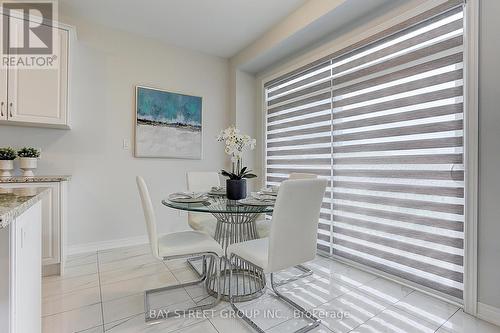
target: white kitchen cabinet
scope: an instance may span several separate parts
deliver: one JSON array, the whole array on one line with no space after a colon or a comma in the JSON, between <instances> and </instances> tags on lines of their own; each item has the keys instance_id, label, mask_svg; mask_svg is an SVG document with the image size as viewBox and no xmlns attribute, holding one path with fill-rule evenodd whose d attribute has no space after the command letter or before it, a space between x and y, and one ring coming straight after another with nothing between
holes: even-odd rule
<instances>
[{"instance_id":1,"label":"white kitchen cabinet","mask_svg":"<svg viewBox=\"0 0 500 333\"><path fill-rule=\"evenodd\" d=\"M70 47L73 29L64 25L58 25L54 38L53 45L58 64L57 68L49 69L32 69L9 67L0 73L0 105L4 102L3 114L0 118L0 124L60 128L70 128L69 104L69 81ZM9 27L9 39L17 45L22 45L23 39L22 19L11 17Z\"/></svg>"},{"instance_id":2,"label":"white kitchen cabinet","mask_svg":"<svg viewBox=\"0 0 500 333\"><path fill-rule=\"evenodd\" d=\"M11 270L11 329L12 333L41 333L41 275L41 231L42 211L41 202L38 202L14 220L11 226L11 252L13 256L11 260L12 265Z\"/></svg>"},{"instance_id":3,"label":"white kitchen cabinet","mask_svg":"<svg viewBox=\"0 0 500 333\"><path fill-rule=\"evenodd\" d=\"M63 275L64 270L65 230L67 215L67 181L60 181L56 182L22 183L4 183L0 184L4 188L25 188L28 190L31 188L49 188L50 194L43 197L41 201L42 209L42 245L41 249L42 259L42 270L43 276L58 275Z\"/></svg>"}]
</instances>

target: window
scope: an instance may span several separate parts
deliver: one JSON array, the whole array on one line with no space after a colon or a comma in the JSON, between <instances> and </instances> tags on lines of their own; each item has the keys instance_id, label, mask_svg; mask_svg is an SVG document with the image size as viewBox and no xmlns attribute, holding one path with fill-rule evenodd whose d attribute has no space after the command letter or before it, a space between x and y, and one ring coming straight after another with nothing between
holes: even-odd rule
<instances>
[{"instance_id":1,"label":"window","mask_svg":"<svg viewBox=\"0 0 500 333\"><path fill-rule=\"evenodd\" d=\"M318 249L371 267L461 299L463 289L464 202L463 126L463 9L460 1L451 1L374 37L265 84L266 110L266 181L268 185L277 185L293 172L313 173L330 180L322 206L318 234Z\"/></svg>"}]
</instances>

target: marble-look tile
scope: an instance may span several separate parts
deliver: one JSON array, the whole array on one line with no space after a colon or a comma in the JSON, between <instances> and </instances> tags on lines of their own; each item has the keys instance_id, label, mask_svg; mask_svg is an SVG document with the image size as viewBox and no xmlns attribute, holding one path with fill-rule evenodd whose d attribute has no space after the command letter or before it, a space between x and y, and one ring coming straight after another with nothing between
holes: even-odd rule
<instances>
[{"instance_id":1,"label":"marble-look tile","mask_svg":"<svg viewBox=\"0 0 500 333\"><path fill-rule=\"evenodd\" d=\"M180 333L184 331L176 331L182 329L186 329L195 324L206 321L203 317L199 318L194 316L188 317L169 318L157 324L146 324L144 318L144 314L141 314L110 323L104 325L106 333L166 333L175 331ZM205 333L206 328L200 329L200 333Z\"/></svg>"},{"instance_id":2,"label":"marble-look tile","mask_svg":"<svg viewBox=\"0 0 500 333\"><path fill-rule=\"evenodd\" d=\"M112 261L121 260L135 256L149 254L151 253L151 249L148 243L142 245L130 246L117 249L105 250L98 251L99 263L107 263Z\"/></svg>"},{"instance_id":3,"label":"marble-look tile","mask_svg":"<svg viewBox=\"0 0 500 333\"><path fill-rule=\"evenodd\" d=\"M390 307L352 331L354 333L371 333L375 332L386 333L433 333L437 330L438 326L427 322L417 317L411 315L394 307Z\"/></svg>"},{"instance_id":4,"label":"marble-look tile","mask_svg":"<svg viewBox=\"0 0 500 333\"><path fill-rule=\"evenodd\" d=\"M192 268L187 268L183 269L175 270L170 270L175 277L179 283L184 283L192 281L195 281L199 279L199 276L194 272Z\"/></svg>"},{"instance_id":5,"label":"marble-look tile","mask_svg":"<svg viewBox=\"0 0 500 333\"><path fill-rule=\"evenodd\" d=\"M90 253L77 254L68 256L65 261L65 268L94 263L98 262L97 261L97 252L88 252Z\"/></svg>"},{"instance_id":6,"label":"marble-look tile","mask_svg":"<svg viewBox=\"0 0 500 333\"><path fill-rule=\"evenodd\" d=\"M344 271L350 267L346 265L337 261L319 256L318 255L315 259L304 264L304 265L312 270L316 273L328 276Z\"/></svg>"},{"instance_id":7,"label":"marble-look tile","mask_svg":"<svg viewBox=\"0 0 500 333\"><path fill-rule=\"evenodd\" d=\"M361 291L373 297L385 302L393 304L410 294L414 290L383 278L377 278L358 288L361 290Z\"/></svg>"},{"instance_id":8,"label":"marble-look tile","mask_svg":"<svg viewBox=\"0 0 500 333\"><path fill-rule=\"evenodd\" d=\"M312 322L305 319L291 319L287 321L271 328L266 331L268 333L287 333L294 332ZM314 333L331 333L333 332L321 324L319 326L307 332Z\"/></svg>"},{"instance_id":9,"label":"marble-look tile","mask_svg":"<svg viewBox=\"0 0 500 333\"><path fill-rule=\"evenodd\" d=\"M175 270L189 269L189 266L185 258L181 258L183 259L177 259L169 260L164 262L168 269L172 271Z\"/></svg>"},{"instance_id":10,"label":"marble-look tile","mask_svg":"<svg viewBox=\"0 0 500 333\"><path fill-rule=\"evenodd\" d=\"M129 257L123 257L122 259L112 260L114 261L104 262L105 263L99 261L99 269L100 273L108 271L128 268L140 265L148 264L153 263L162 263L158 259L154 258L151 254L146 254L136 255Z\"/></svg>"},{"instance_id":11,"label":"marble-look tile","mask_svg":"<svg viewBox=\"0 0 500 333\"><path fill-rule=\"evenodd\" d=\"M314 308L352 290L353 289L336 280L328 278L322 275L313 274L312 276L289 283L282 286L278 287L278 291L291 299L306 309Z\"/></svg>"},{"instance_id":12,"label":"marble-look tile","mask_svg":"<svg viewBox=\"0 0 500 333\"><path fill-rule=\"evenodd\" d=\"M489 323L480 319L474 317L463 312L463 310L459 310L445 323L444 323L439 332L460 333L500 333L500 327Z\"/></svg>"},{"instance_id":13,"label":"marble-look tile","mask_svg":"<svg viewBox=\"0 0 500 333\"><path fill-rule=\"evenodd\" d=\"M167 272L158 274L150 275L108 284L102 284L101 287L102 299L104 302L115 299L140 293L146 290L158 288L167 286L177 284L177 281L171 272Z\"/></svg>"},{"instance_id":14,"label":"marble-look tile","mask_svg":"<svg viewBox=\"0 0 500 333\"><path fill-rule=\"evenodd\" d=\"M58 313L67 311L95 304L100 304L100 291L98 286L80 290L74 292L47 297L42 299L42 316L52 315Z\"/></svg>"},{"instance_id":15,"label":"marble-look tile","mask_svg":"<svg viewBox=\"0 0 500 333\"><path fill-rule=\"evenodd\" d=\"M337 333L347 333L383 311L391 305L380 300L369 296L357 290L355 290L338 297L329 302L322 305L312 311L322 322L324 326Z\"/></svg>"},{"instance_id":16,"label":"marble-look tile","mask_svg":"<svg viewBox=\"0 0 500 333\"><path fill-rule=\"evenodd\" d=\"M49 278L43 280L42 285L42 294L43 298L58 295L68 293L83 289L91 288L99 286L99 279L98 274L91 274L87 275L80 276L59 280L54 280Z\"/></svg>"},{"instance_id":17,"label":"marble-look tile","mask_svg":"<svg viewBox=\"0 0 500 333\"><path fill-rule=\"evenodd\" d=\"M406 312L429 322L434 323L440 326L446 322L458 309L458 307L449 303L440 300L417 291L415 291L410 294L395 304L394 306Z\"/></svg>"},{"instance_id":18,"label":"marble-look tile","mask_svg":"<svg viewBox=\"0 0 500 333\"><path fill-rule=\"evenodd\" d=\"M243 302L238 304L238 308L254 321L256 324L264 330L266 330L290 319L293 318L293 310L290 306L271 294L265 295L257 299L250 302ZM228 308L230 313L233 310ZM226 312L228 311L222 311L222 313ZM223 313L221 317L224 317Z\"/></svg>"},{"instance_id":19,"label":"marble-look tile","mask_svg":"<svg viewBox=\"0 0 500 333\"><path fill-rule=\"evenodd\" d=\"M100 277L101 284L107 284L140 277L148 275L151 275L169 272L165 265L160 262L155 262L151 263L141 264L133 266L128 266L122 269L119 269L101 272Z\"/></svg>"},{"instance_id":20,"label":"marble-look tile","mask_svg":"<svg viewBox=\"0 0 500 333\"><path fill-rule=\"evenodd\" d=\"M78 265L69 267L65 267L63 275L56 275L47 277L47 279L52 279L53 281L85 275L95 274L98 273L98 266L96 261L95 263L93 263Z\"/></svg>"},{"instance_id":21,"label":"marble-look tile","mask_svg":"<svg viewBox=\"0 0 500 333\"><path fill-rule=\"evenodd\" d=\"M105 302L103 303L104 323L109 323L145 312L144 305L144 293L137 294ZM150 309L158 310L177 309L181 310L194 305L190 297L183 288L178 288L180 289L171 290L150 295L149 300ZM190 305L181 304L181 303L188 301ZM177 308L173 307L177 304L181 305Z\"/></svg>"},{"instance_id":22,"label":"marble-look tile","mask_svg":"<svg viewBox=\"0 0 500 333\"><path fill-rule=\"evenodd\" d=\"M42 318L42 329L43 333L72 333L87 330L102 325L102 320L101 305L99 304L89 306L70 311L60 313Z\"/></svg>"},{"instance_id":23,"label":"marble-look tile","mask_svg":"<svg viewBox=\"0 0 500 333\"><path fill-rule=\"evenodd\" d=\"M104 329L103 325L100 325L100 326L86 330L78 332L79 333L104 333Z\"/></svg>"},{"instance_id":24,"label":"marble-look tile","mask_svg":"<svg viewBox=\"0 0 500 333\"><path fill-rule=\"evenodd\" d=\"M216 316L209 319L215 327L219 333L255 333L255 331L247 324L242 319L236 318L233 316L229 316L222 315L224 316Z\"/></svg>"}]
</instances>

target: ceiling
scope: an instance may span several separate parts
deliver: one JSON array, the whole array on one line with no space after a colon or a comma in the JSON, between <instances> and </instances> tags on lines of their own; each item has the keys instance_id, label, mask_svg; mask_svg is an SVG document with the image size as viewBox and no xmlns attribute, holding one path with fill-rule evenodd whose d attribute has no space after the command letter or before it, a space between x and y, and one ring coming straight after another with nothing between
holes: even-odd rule
<instances>
[{"instance_id":1,"label":"ceiling","mask_svg":"<svg viewBox=\"0 0 500 333\"><path fill-rule=\"evenodd\" d=\"M393 9L408 3L412 1L416 3L420 0L349 0L345 1L333 10L327 13L300 31L290 36L285 40L255 57L240 67L242 69L251 73L257 73L264 72L280 63L285 63L291 59L306 53L311 50L332 40Z\"/></svg>"},{"instance_id":2,"label":"ceiling","mask_svg":"<svg viewBox=\"0 0 500 333\"><path fill-rule=\"evenodd\" d=\"M156 0L59 0L59 8L60 14L79 18L83 18L99 24L157 39L163 42L209 54L227 58L232 56L259 37L307 1L304 0Z\"/></svg>"}]
</instances>

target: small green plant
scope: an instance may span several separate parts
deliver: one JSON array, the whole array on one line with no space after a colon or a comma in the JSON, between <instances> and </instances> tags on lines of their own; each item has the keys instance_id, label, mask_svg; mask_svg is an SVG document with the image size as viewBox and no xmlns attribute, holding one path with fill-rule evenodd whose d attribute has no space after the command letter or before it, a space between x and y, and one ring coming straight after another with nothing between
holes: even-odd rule
<instances>
[{"instance_id":1,"label":"small green plant","mask_svg":"<svg viewBox=\"0 0 500 333\"><path fill-rule=\"evenodd\" d=\"M0 148L0 160L13 160L15 159L17 155L15 150L13 148L7 147L3 147L5 148Z\"/></svg>"},{"instance_id":2,"label":"small green plant","mask_svg":"<svg viewBox=\"0 0 500 333\"><path fill-rule=\"evenodd\" d=\"M253 178L257 177L255 174L251 173L251 170L248 170L247 167L244 167L237 172L229 172L225 170L221 170L221 174L226 177L232 180L240 180L244 178Z\"/></svg>"},{"instance_id":3,"label":"small green plant","mask_svg":"<svg viewBox=\"0 0 500 333\"><path fill-rule=\"evenodd\" d=\"M40 152L38 149L31 147L23 147L22 149L18 150L17 154L19 157L32 158L37 158L40 156Z\"/></svg>"}]
</instances>

